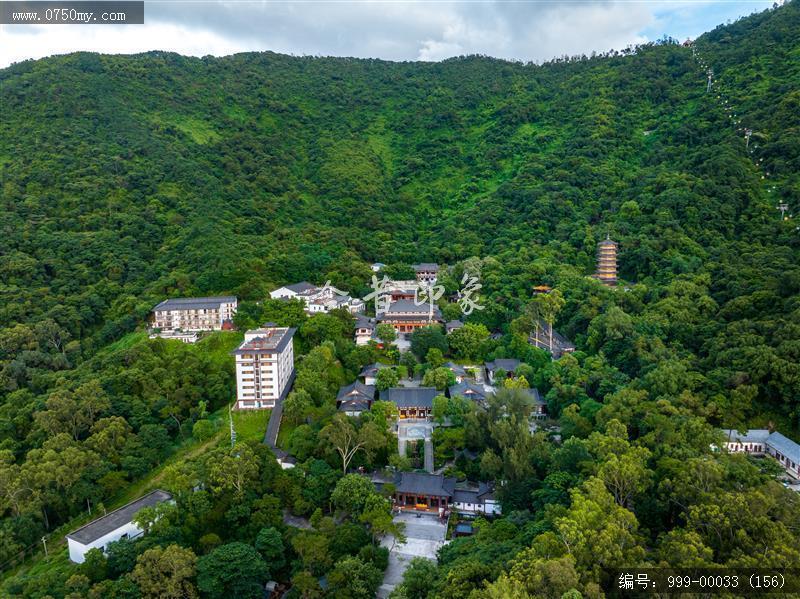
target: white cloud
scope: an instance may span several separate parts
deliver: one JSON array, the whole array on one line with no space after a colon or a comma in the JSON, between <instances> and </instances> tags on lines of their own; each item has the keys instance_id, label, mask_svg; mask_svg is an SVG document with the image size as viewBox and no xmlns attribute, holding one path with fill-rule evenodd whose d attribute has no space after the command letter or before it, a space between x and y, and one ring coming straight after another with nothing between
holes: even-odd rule
<instances>
[{"instance_id":1,"label":"white cloud","mask_svg":"<svg viewBox=\"0 0 800 599\"><path fill-rule=\"evenodd\" d=\"M464 49L460 44L451 42L445 42L433 40L424 40L421 44L418 54L418 60L425 61L438 61L450 57L465 54Z\"/></svg>"},{"instance_id":2,"label":"white cloud","mask_svg":"<svg viewBox=\"0 0 800 599\"><path fill-rule=\"evenodd\" d=\"M194 56L225 55L240 51L267 50L297 54L373 57L395 60L438 60L457 55L480 53L503 58L539 61L566 54L570 55L624 48L630 44L644 42L664 20L663 14L678 15L681 21L693 19L695 3L598 0L575 1L416 1L412 2L372 0L350 1L300 0L260 1L187 1L153 0L145 3L145 25L102 25L0 26L0 67L24 59L84 50L112 53L132 53L150 50L168 50ZM708 3L698 0L697 8Z\"/></svg>"},{"instance_id":3,"label":"white cloud","mask_svg":"<svg viewBox=\"0 0 800 599\"><path fill-rule=\"evenodd\" d=\"M155 49L167 49L194 56L212 55L225 55L246 50L248 46L209 30L191 29L175 24L160 23L141 27L138 31L130 29L135 25L120 26L112 25L93 26L71 25L32 26L24 25L10 26L4 25L0 35L0 66L27 59L87 50L105 53L118 53L127 54L143 52Z\"/></svg>"}]
</instances>

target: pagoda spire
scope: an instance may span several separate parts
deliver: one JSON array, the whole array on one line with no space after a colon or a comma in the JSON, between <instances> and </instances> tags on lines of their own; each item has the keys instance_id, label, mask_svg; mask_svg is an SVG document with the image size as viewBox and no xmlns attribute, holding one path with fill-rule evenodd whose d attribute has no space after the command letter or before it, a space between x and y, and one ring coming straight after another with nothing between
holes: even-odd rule
<instances>
[{"instance_id":1,"label":"pagoda spire","mask_svg":"<svg viewBox=\"0 0 800 599\"><path fill-rule=\"evenodd\" d=\"M617 285L617 256L618 244L610 239L610 233L607 233L607 238L598 244L597 259L597 268L595 276L600 282L607 286L611 287Z\"/></svg>"}]
</instances>

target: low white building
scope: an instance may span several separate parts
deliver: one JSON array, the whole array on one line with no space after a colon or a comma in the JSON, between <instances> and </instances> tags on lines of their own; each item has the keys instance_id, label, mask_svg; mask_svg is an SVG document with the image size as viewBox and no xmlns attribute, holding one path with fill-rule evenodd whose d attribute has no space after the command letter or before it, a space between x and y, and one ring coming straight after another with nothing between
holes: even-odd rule
<instances>
[{"instance_id":1,"label":"low white building","mask_svg":"<svg viewBox=\"0 0 800 599\"><path fill-rule=\"evenodd\" d=\"M294 375L293 337L296 328L267 326L263 328L247 331L243 343L231 353L235 356L236 366L237 397L236 408L241 409L257 409L272 408L288 394Z\"/></svg>"},{"instance_id":2,"label":"low white building","mask_svg":"<svg viewBox=\"0 0 800 599\"><path fill-rule=\"evenodd\" d=\"M371 318L361 314L357 314L356 319L354 337L355 344L360 346L369 344L370 341L378 342L376 334L376 322L374 318Z\"/></svg>"},{"instance_id":3,"label":"low white building","mask_svg":"<svg viewBox=\"0 0 800 599\"><path fill-rule=\"evenodd\" d=\"M731 453L741 453L764 454L766 451L766 444L767 440L770 435L770 431L766 429L753 429L743 433L730 429L723 430L727 439L723 446Z\"/></svg>"},{"instance_id":4,"label":"low white building","mask_svg":"<svg viewBox=\"0 0 800 599\"><path fill-rule=\"evenodd\" d=\"M285 451L278 448L273 447L272 450L277 462L283 470L287 470L296 467L297 461L296 459Z\"/></svg>"},{"instance_id":5,"label":"low white building","mask_svg":"<svg viewBox=\"0 0 800 599\"><path fill-rule=\"evenodd\" d=\"M501 507L494 494L492 487L485 483L480 483L478 487L462 488L455 488L453 495L453 501L452 506L455 511L464 514L472 514L497 515L501 514Z\"/></svg>"},{"instance_id":6,"label":"low white building","mask_svg":"<svg viewBox=\"0 0 800 599\"><path fill-rule=\"evenodd\" d=\"M485 363L486 377L487 381L492 385L502 385L502 381L495 381L495 373L499 370L503 370L507 377L515 375L515 370L521 364L520 360L514 359L496 359L493 361Z\"/></svg>"},{"instance_id":7,"label":"low white building","mask_svg":"<svg viewBox=\"0 0 800 599\"><path fill-rule=\"evenodd\" d=\"M457 330L463 328L464 324L462 321L456 319L451 321L446 322L445 326L445 330L448 335Z\"/></svg>"},{"instance_id":8,"label":"low white building","mask_svg":"<svg viewBox=\"0 0 800 599\"><path fill-rule=\"evenodd\" d=\"M153 308L153 328L160 330L162 333L176 331L188 332L197 331L213 331L225 328L232 328L232 320L237 310L238 302L236 296L217 296L213 297L185 298L166 299Z\"/></svg>"},{"instance_id":9,"label":"low white building","mask_svg":"<svg viewBox=\"0 0 800 599\"><path fill-rule=\"evenodd\" d=\"M197 342L199 338L198 332L167 331L169 332L152 332L148 335L150 339L161 338L171 340L177 340L188 344L192 344Z\"/></svg>"},{"instance_id":10,"label":"low white building","mask_svg":"<svg viewBox=\"0 0 800 599\"><path fill-rule=\"evenodd\" d=\"M463 366L456 364L452 361L448 361L444 366L453 372L455 379L458 384L462 383L468 378L466 370Z\"/></svg>"},{"instance_id":11,"label":"low white building","mask_svg":"<svg viewBox=\"0 0 800 599\"><path fill-rule=\"evenodd\" d=\"M795 478L800 478L800 445L777 432L772 432L767 441L767 453L776 459L784 467L787 472Z\"/></svg>"},{"instance_id":12,"label":"low white building","mask_svg":"<svg viewBox=\"0 0 800 599\"><path fill-rule=\"evenodd\" d=\"M163 502L172 500L172 494L162 490L156 490L131 502L93 521L66 535L70 560L76 563L84 563L85 555L90 549L97 548L105 552L107 546L112 542L127 538L136 538L144 532L132 521L136 514L144 508L153 506Z\"/></svg>"},{"instance_id":13,"label":"low white building","mask_svg":"<svg viewBox=\"0 0 800 599\"><path fill-rule=\"evenodd\" d=\"M357 377L361 378L366 385L376 385L378 371L385 368L389 368L391 366L378 362L365 366Z\"/></svg>"},{"instance_id":14,"label":"low white building","mask_svg":"<svg viewBox=\"0 0 800 599\"><path fill-rule=\"evenodd\" d=\"M722 431L727 436L724 446L727 451L734 453L746 453L756 455L763 455L767 454L775 458L789 474L796 478L800 478L800 445L778 432L771 432L766 429L752 429L743 434L729 428Z\"/></svg>"},{"instance_id":15,"label":"low white building","mask_svg":"<svg viewBox=\"0 0 800 599\"><path fill-rule=\"evenodd\" d=\"M299 299L300 294L306 293L312 290L320 289L318 287L310 283L303 281L303 282L287 285L274 290L270 292L270 297L273 299Z\"/></svg>"},{"instance_id":16,"label":"low white building","mask_svg":"<svg viewBox=\"0 0 800 599\"><path fill-rule=\"evenodd\" d=\"M304 281L300 283L284 286L270 292L270 298L275 299L296 299L304 301L306 306L305 311L310 314L321 313L327 313L333 310L343 308L353 314L357 314L364 311L365 307L363 300L351 297L347 292L338 289L326 283L322 288Z\"/></svg>"}]
</instances>

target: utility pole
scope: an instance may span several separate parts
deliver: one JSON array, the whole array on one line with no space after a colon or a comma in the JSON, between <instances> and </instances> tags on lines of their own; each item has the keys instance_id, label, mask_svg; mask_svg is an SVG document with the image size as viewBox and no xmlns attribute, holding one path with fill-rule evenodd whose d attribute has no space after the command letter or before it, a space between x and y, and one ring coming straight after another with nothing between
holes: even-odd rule
<instances>
[{"instance_id":1,"label":"utility pole","mask_svg":"<svg viewBox=\"0 0 800 599\"><path fill-rule=\"evenodd\" d=\"M790 208L789 207L787 203L782 202L778 204L777 209L780 210L781 214L781 220L786 220L785 215L786 211Z\"/></svg>"},{"instance_id":2,"label":"utility pole","mask_svg":"<svg viewBox=\"0 0 800 599\"><path fill-rule=\"evenodd\" d=\"M44 535L41 539L42 542L44 546L44 550L46 558L48 556L48 552L46 542L46 538Z\"/></svg>"},{"instance_id":3,"label":"utility pole","mask_svg":"<svg viewBox=\"0 0 800 599\"><path fill-rule=\"evenodd\" d=\"M230 431L231 447L235 447L236 434L233 422L232 415L232 403L229 407L229 413Z\"/></svg>"},{"instance_id":4,"label":"utility pole","mask_svg":"<svg viewBox=\"0 0 800 599\"><path fill-rule=\"evenodd\" d=\"M707 93L711 91L713 74L713 70L712 69L708 69L707 73L708 77L707 89Z\"/></svg>"},{"instance_id":5,"label":"utility pole","mask_svg":"<svg viewBox=\"0 0 800 599\"><path fill-rule=\"evenodd\" d=\"M744 132L744 134L746 141L746 149L749 148L749 142L753 132L751 129L746 128Z\"/></svg>"}]
</instances>

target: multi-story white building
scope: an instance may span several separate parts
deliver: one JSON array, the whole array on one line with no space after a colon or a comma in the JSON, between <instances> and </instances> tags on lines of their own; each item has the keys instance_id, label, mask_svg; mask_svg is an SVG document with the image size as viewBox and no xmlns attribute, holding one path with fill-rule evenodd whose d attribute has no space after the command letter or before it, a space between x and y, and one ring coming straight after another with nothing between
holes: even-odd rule
<instances>
[{"instance_id":1,"label":"multi-story white building","mask_svg":"<svg viewBox=\"0 0 800 599\"><path fill-rule=\"evenodd\" d=\"M228 325L232 327L232 321L237 309L237 298L233 296L219 296L217 297L184 298L166 299L153 308L153 328L159 329L163 332L182 331L204 331L221 330Z\"/></svg>"},{"instance_id":2,"label":"multi-story white building","mask_svg":"<svg viewBox=\"0 0 800 599\"><path fill-rule=\"evenodd\" d=\"M303 300L306 305L305 309L309 314L322 313L327 313L334 309L343 308L354 314L364 312L365 304L361 299L351 297L347 292L338 289L328 284L322 287L316 286L304 281L300 283L285 286L270 292L270 298L275 299L296 299Z\"/></svg>"},{"instance_id":3,"label":"multi-story white building","mask_svg":"<svg viewBox=\"0 0 800 599\"><path fill-rule=\"evenodd\" d=\"M237 401L235 406L239 409L255 409L272 408L285 397L289 390L294 376L293 336L296 328L268 327L246 331L244 341L233 353L236 363Z\"/></svg>"}]
</instances>

